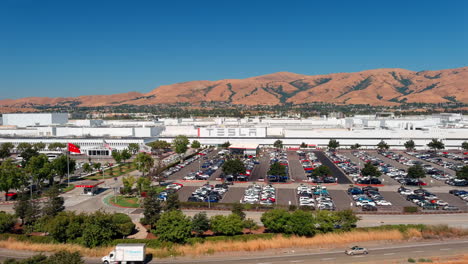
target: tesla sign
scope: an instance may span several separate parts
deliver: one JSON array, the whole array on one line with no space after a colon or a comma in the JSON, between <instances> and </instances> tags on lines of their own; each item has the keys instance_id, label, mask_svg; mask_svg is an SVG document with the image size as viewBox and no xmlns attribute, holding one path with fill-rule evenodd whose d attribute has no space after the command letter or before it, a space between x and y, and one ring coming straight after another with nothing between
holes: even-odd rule
<instances>
[{"instance_id":1,"label":"tesla sign","mask_svg":"<svg viewBox=\"0 0 468 264\"><path fill-rule=\"evenodd\" d=\"M225 138L234 137L266 137L266 128L199 128L198 131L198 136L201 137L227 137Z\"/></svg>"}]
</instances>

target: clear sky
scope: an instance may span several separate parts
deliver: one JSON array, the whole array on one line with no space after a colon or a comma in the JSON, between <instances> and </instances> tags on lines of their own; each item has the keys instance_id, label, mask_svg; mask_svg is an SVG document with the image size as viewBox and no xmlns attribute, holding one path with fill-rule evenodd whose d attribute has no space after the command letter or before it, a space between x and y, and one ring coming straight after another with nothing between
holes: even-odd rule
<instances>
[{"instance_id":1,"label":"clear sky","mask_svg":"<svg viewBox=\"0 0 468 264\"><path fill-rule=\"evenodd\" d=\"M33 96L70 96L119 93L132 91L147 92L160 85L193 80L215 80L229 78L242 78L282 71L313 75L340 72L350 72L378 68L403 68L418 71L468 66L468 1L397 0L387 1L332 0L324 1L279 1L243 0L189 1L175 0L169 1L69 0L0 0L0 99Z\"/></svg>"}]
</instances>

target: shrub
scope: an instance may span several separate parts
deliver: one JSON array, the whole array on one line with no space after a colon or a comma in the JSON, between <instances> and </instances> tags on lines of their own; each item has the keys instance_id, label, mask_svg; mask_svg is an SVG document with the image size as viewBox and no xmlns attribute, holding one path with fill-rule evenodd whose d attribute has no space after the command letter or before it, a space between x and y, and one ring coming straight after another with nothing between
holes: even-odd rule
<instances>
[{"instance_id":1,"label":"shrub","mask_svg":"<svg viewBox=\"0 0 468 264\"><path fill-rule=\"evenodd\" d=\"M162 241L178 243L186 243L187 239L191 237L191 223L190 219L183 214L180 210L172 210L162 214L156 225L156 229L154 232Z\"/></svg>"},{"instance_id":2,"label":"shrub","mask_svg":"<svg viewBox=\"0 0 468 264\"><path fill-rule=\"evenodd\" d=\"M211 219L211 229L214 233L223 235L227 235L231 236L242 232L244 226L241 217L235 214L232 214L227 216L219 215L213 216Z\"/></svg>"},{"instance_id":3,"label":"shrub","mask_svg":"<svg viewBox=\"0 0 468 264\"><path fill-rule=\"evenodd\" d=\"M403 207L403 212L406 213L416 213L418 212L418 208L413 206L406 206L408 207Z\"/></svg>"},{"instance_id":4,"label":"shrub","mask_svg":"<svg viewBox=\"0 0 468 264\"><path fill-rule=\"evenodd\" d=\"M14 226L15 222L15 218L13 215L0 211L0 233L4 233L10 231L13 226Z\"/></svg>"},{"instance_id":5,"label":"shrub","mask_svg":"<svg viewBox=\"0 0 468 264\"><path fill-rule=\"evenodd\" d=\"M261 221L266 229L267 229L271 232L276 233L286 233L286 229L284 228L288 225L290 218L290 214L286 211L282 209L274 209L266 212L261 216Z\"/></svg>"}]
</instances>

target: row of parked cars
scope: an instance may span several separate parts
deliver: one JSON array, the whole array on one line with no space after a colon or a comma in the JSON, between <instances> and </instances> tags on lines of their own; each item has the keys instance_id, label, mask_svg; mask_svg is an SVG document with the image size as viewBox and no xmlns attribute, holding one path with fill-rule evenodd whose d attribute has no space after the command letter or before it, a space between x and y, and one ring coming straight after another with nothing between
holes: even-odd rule
<instances>
[{"instance_id":1,"label":"row of parked cars","mask_svg":"<svg viewBox=\"0 0 468 264\"><path fill-rule=\"evenodd\" d=\"M458 197L462 200L468 203L468 191L464 190L460 190L454 189L455 190L450 190L449 193L454 195Z\"/></svg>"},{"instance_id":2,"label":"row of parked cars","mask_svg":"<svg viewBox=\"0 0 468 264\"><path fill-rule=\"evenodd\" d=\"M360 171L360 170L357 164L353 163L349 158L343 155L330 151L328 151L323 153L337 166L342 169L342 171L350 177L352 178L361 176Z\"/></svg>"},{"instance_id":3,"label":"row of parked cars","mask_svg":"<svg viewBox=\"0 0 468 264\"><path fill-rule=\"evenodd\" d=\"M211 176L213 174L224 164L224 160L218 157L215 158L210 160L205 160L201 166L200 164L200 170L196 172L191 172L187 174L184 178L186 180L208 180Z\"/></svg>"},{"instance_id":4,"label":"row of parked cars","mask_svg":"<svg viewBox=\"0 0 468 264\"><path fill-rule=\"evenodd\" d=\"M425 189L420 188L418 189L412 190L408 188L404 187L399 187L398 191L401 195L405 196L406 200L407 200L426 210L435 210L440 209L448 211L456 211L460 209L455 206L450 205L446 202L440 199L434 194Z\"/></svg>"},{"instance_id":5,"label":"row of parked cars","mask_svg":"<svg viewBox=\"0 0 468 264\"><path fill-rule=\"evenodd\" d=\"M166 186L164 191L160 192L158 195L158 200L162 201L166 201L169 194L175 193L183 187L183 184L177 183L172 183Z\"/></svg>"},{"instance_id":6,"label":"row of parked cars","mask_svg":"<svg viewBox=\"0 0 468 264\"><path fill-rule=\"evenodd\" d=\"M254 169L257 164L259 164L258 160L252 157L247 157L242 160L246 169L246 173L231 175L233 174L227 175L222 175L222 179L223 177L227 182L242 181L249 181Z\"/></svg>"},{"instance_id":7,"label":"row of parked cars","mask_svg":"<svg viewBox=\"0 0 468 264\"><path fill-rule=\"evenodd\" d=\"M445 160L441 157L448 157L450 153L446 152L437 152L439 153L431 152L406 152L407 154L415 157L438 165L455 171L459 170L465 165L461 162L457 162L453 161L453 162Z\"/></svg>"},{"instance_id":8,"label":"row of parked cars","mask_svg":"<svg viewBox=\"0 0 468 264\"><path fill-rule=\"evenodd\" d=\"M388 176L399 182L399 183L403 185L414 186L423 186L427 185L425 182L419 179L414 179L407 177L407 172L403 169L399 169L395 167L390 164L386 163L382 160L369 154L369 153L362 151L357 152L353 152L353 156L354 155L359 158L365 162L369 162L375 166L376 166L379 171ZM393 152L385 152L380 154L397 161L401 157L397 155L393 156Z\"/></svg>"},{"instance_id":9,"label":"row of parked cars","mask_svg":"<svg viewBox=\"0 0 468 264\"><path fill-rule=\"evenodd\" d=\"M261 186L257 184L254 184L254 185L247 186L249 187L244 191L244 195L242 201L244 203L251 204L272 205L276 203L276 188L271 185Z\"/></svg>"},{"instance_id":10,"label":"row of parked cars","mask_svg":"<svg viewBox=\"0 0 468 264\"><path fill-rule=\"evenodd\" d=\"M287 154L284 150L277 150L269 153L270 157L270 165L275 164L273 163L278 163L284 166L285 166L285 175L267 175L267 180L270 182L287 182L289 179L289 164Z\"/></svg>"},{"instance_id":11,"label":"row of parked cars","mask_svg":"<svg viewBox=\"0 0 468 264\"><path fill-rule=\"evenodd\" d=\"M196 155L188 159L187 159L180 163L175 166L172 167L163 172L163 176L166 178L167 178L171 175L179 171L183 168L196 161L202 157L206 157L206 155L213 149L207 149L200 152L199 155Z\"/></svg>"},{"instance_id":12,"label":"row of parked cars","mask_svg":"<svg viewBox=\"0 0 468 264\"><path fill-rule=\"evenodd\" d=\"M217 184L215 185L205 184L194 191L188 199L189 202L205 202L216 203L220 201L224 195L228 190L228 185L226 184Z\"/></svg>"},{"instance_id":13,"label":"row of parked cars","mask_svg":"<svg viewBox=\"0 0 468 264\"><path fill-rule=\"evenodd\" d=\"M324 186L310 186L302 184L297 187L297 193L298 205L302 207L308 207L313 208L319 210L329 210L331 211L336 209L335 205L326 187Z\"/></svg>"},{"instance_id":14,"label":"row of parked cars","mask_svg":"<svg viewBox=\"0 0 468 264\"><path fill-rule=\"evenodd\" d=\"M362 188L356 187L352 187L347 190L347 193L351 196L357 207L361 207L362 211L378 211L377 206L392 206L392 203L386 200L380 193L378 187L367 186Z\"/></svg>"}]
</instances>

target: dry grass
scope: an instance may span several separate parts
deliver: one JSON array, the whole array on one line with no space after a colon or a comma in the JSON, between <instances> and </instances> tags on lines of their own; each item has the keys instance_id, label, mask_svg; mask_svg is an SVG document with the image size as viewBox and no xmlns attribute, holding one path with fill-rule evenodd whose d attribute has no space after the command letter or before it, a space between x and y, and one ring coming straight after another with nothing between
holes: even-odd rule
<instances>
[{"instance_id":1,"label":"dry grass","mask_svg":"<svg viewBox=\"0 0 468 264\"><path fill-rule=\"evenodd\" d=\"M432 264L464 264L468 263L468 255L462 255L464 256L460 256L454 257L450 259L443 261L433 261Z\"/></svg>"},{"instance_id":2,"label":"dry grass","mask_svg":"<svg viewBox=\"0 0 468 264\"><path fill-rule=\"evenodd\" d=\"M262 239L247 241L228 241L206 242L202 244L179 246L173 248L173 250L181 255L195 256L216 253L239 251L246 251L248 252L282 248L327 247L352 243L359 242L384 240L388 241L403 240L404 238L401 232L394 230L389 231L376 231L370 232L360 231L356 231L345 233L332 233L314 236L310 238L302 237L284 237L280 235L277 236L272 239ZM158 255L163 254L163 249L154 252Z\"/></svg>"},{"instance_id":3,"label":"dry grass","mask_svg":"<svg viewBox=\"0 0 468 264\"><path fill-rule=\"evenodd\" d=\"M10 239L0 241L0 248L15 250L20 250L40 252L48 252L52 253L60 251L79 252L84 256L93 257L101 257L109 253L112 249L112 247L88 248L79 245L71 244L52 244L38 243L34 243L23 241L18 241L13 238L8 238Z\"/></svg>"},{"instance_id":4,"label":"dry grass","mask_svg":"<svg viewBox=\"0 0 468 264\"><path fill-rule=\"evenodd\" d=\"M393 229L388 231L354 231L346 233L332 233L315 236L311 238L301 237L284 237L280 234L272 239L260 239L248 241L218 241L206 242L202 244L173 246L171 249L164 248L156 249L148 248L147 252L152 254L156 257L167 257L173 255L181 255L196 256L208 254L237 251L258 251L270 249L301 247L327 247L358 242L385 240L386 241L394 241L406 239L401 232ZM112 249L112 247L87 248L79 245L69 244L41 244L22 241L17 241L14 237L0 242L0 248L4 248L14 250L23 250L39 252L57 252L63 250L74 252L79 251L83 256L90 257L100 257L109 253ZM422 235L416 231L412 234L418 237Z\"/></svg>"}]
</instances>

